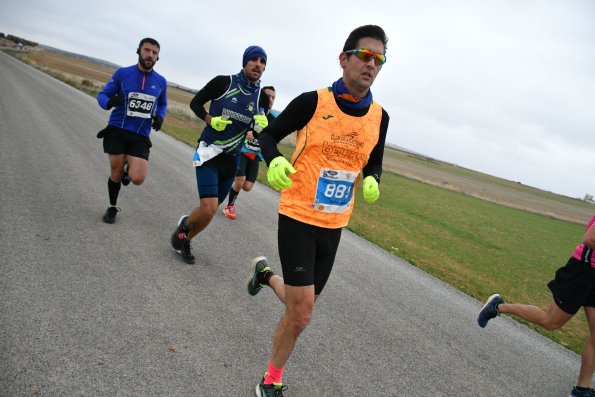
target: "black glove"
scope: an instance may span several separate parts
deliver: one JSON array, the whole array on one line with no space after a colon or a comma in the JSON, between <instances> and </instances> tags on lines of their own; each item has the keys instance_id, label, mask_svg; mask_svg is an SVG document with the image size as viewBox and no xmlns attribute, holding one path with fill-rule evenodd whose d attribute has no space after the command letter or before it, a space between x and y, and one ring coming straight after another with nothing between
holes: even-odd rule
<instances>
[{"instance_id":1,"label":"black glove","mask_svg":"<svg viewBox=\"0 0 595 397\"><path fill-rule=\"evenodd\" d=\"M154 117L153 115L153 121L152 126L155 131L156 131L160 130L163 122L163 119L159 116L155 115Z\"/></svg>"},{"instance_id":2,"label":"black glove","mask_svg":"<svg viewBox=\"0 0 595 397\"><path fill-rule=\"evenodd\" d=\"M113 107L118 107L124 105L124 99L116 94L110 98L107 104L107 108L110 109Z\"/></svg>"},{"instance_id":3,"label":"black glove","mask_svg":"<svg viewBox=\"0 0 595 397\"><path fill-rule=\"evenodd\" d=\"M108 131L108 129L107 127L97 133L97 135L96 135L98 139L103 139L106 135Z\"/></svg>"}]
</instances>

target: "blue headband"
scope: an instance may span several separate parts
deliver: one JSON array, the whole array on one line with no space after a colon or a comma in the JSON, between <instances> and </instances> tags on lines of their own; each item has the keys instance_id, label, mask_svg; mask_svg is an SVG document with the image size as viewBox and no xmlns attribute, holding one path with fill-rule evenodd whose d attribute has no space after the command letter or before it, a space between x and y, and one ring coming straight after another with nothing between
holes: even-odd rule
<instances>
[{"instance_id":1,"label":"blue headband","mask_svg":"<svg viewBox=\"0 0 595 397\"><path fill-rule=\"evenodd\" d=\"M253 45L255 46L251 46L246 49L243 55L243 62L242 66L245 67L248 62L249 61L258 57L262 58L265 62L266 65L267 60L267 55L263 48Z\"/></svg>"}]
</instances>

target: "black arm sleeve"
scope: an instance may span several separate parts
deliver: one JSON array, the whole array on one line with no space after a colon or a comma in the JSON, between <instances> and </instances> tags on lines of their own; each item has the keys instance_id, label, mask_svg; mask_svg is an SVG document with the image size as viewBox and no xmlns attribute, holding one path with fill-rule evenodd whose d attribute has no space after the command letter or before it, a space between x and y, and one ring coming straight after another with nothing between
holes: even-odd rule
<instances>
[{"instance_id":1,"label":"black arm sleeve","mask_svg":"<svg viewBox=\"0 0 595 397\"><path fill-rule=\"evenodd\" d=\"M259 99L259 114L261 108L265 110L265 114L268 114L268 112L270 100L268 95L261 91Z\"/></svg>"},{"instance_id":2,"label":"black arm sleeve","mask_svg":"<svg viewBox=\"0 0 595 397\"><path fill-rule=\"evenodd\" d=\"M190 103L190 108L200 119L204 120L207 114L207 111L204 106L208 102L219 97L225 93L231 84L231 76L225 76L221 75L215 77L204 86L193 98Z\"/></svg>"},{"instance_id":3,"label":"black arm sleeve","mask_svg":"<svg viewBox=\"0 0 595 397\"><path fill-rule=\"evenodd\" d=\"M363 169L363 174L364 178L370 175L374 176L377 181L380 182L380 177L382 173L382 166L385 142L388 128L389 120L389 115L383 108L382 113L382 117L380 127L380 131L379 138L378 142L371 152L370 157L367 164Z\"/></svg>"},{"instance_id":4,"label":"black arm sleeve","mask_svg":"<svg viewBox=\"0 0 595 397\"><path fill-rule=\"evenodd\" d=\"M267 165L275 158L283 154L278 150L277 145L281 140L291 133L301 129L308 123L313 116L317 106L318 96L316 91L312 91L304 93L292 100L284 110L264 129L259 137L259 141L261 148L261 152L265 160Z\"/></svg>"}]
</instances>

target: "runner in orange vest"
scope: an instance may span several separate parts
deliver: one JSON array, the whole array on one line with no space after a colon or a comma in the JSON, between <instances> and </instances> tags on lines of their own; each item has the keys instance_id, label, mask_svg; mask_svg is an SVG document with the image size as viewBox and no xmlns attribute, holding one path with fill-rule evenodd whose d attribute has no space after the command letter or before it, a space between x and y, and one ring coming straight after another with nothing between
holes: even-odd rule
<instances>
[{"instance_id":1,"label":"runner in orange vest","mask_svg":"<svg viewBox=\"0 0 595 397\"><path fill-rule=\"evenodd\" d=\"M330 87L304 93L294 99L280 115L264 129L260 137L261 150L268 167L267 178L273 189L282 190L279 208L278 241L283 277L272 272L264 257L254 258L252 274L247 287L250 294L255 295L265 286L270 286L287 308L275 332L268 369L256 389L256 396L282 396L284 388L282 378L285 365L299 336L309 323L314 304L329 278L340 240L342 228L347 225L353 209L355 190L362 179L365 202L374 203L378 198L384 146L389 120L387 112L373 99L370 88L385 62L387 38L383 29L375 25L366 25L353 30L347 39L338 59L344 75ZM296 149L290 162L282 156L277 147L278 141L297 130Z\"/></svg>"}]
</instances>

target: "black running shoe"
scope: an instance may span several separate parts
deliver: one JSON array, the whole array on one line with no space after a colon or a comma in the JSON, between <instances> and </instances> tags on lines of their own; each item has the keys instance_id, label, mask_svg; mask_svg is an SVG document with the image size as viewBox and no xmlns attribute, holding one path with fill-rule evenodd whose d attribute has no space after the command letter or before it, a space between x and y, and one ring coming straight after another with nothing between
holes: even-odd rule
<instances>
[{"instance_id":1,"label":"black running shoe","mask_svg":"<svg viewBox=\"0 0 595 397\"><path fill-rule=\"evenodd\" d=\"M489 297L487 301L480 311L477 320L478 325L483 328L487 325L488 321L500 315L500 313L498 310L498 305L506 302L498 294L494 294Z\"/></svg>"},{"instance_id":2,"label":"black running shoe","mask_svg":"<svg viewBox=\"0 0 595 397\"><path fill-rule=\"evenodd\" d=\"M593 389L586 390L582 391L577 390L576 387L573 387L573 389L571 392L570 397L591 397L595 396L595 390Z\"/></svg>"},{"instance_id":3,"label":"black running shoe","mask_svg":"<svg viewBox=\"0 0 595 397\"><path fill-rule=\"evenodd\" d=\"M172 235L170 240L173 250L180 254L185 262L190 264L194 264L195 259L191 252L190 242L187 238L187 234L189 230L184 226L185 222L189 217L188 215L185 215L180 218L177 226Z\"/></svg>"},{"instance_id":4,"label":"black running shoe","mask_svg":"<svg viewBox=\"0 0 595 397\"><path fill-rule=\"evenodd\" d=\"M287 386L280 383L267 384L266 386L264 383L264 378L256 387L256 397L283 397L283 391L287 390Z\"/></svg>"},{"instance_id":5,"label":"black running shoe","mask_svg":"<svg viewBox=\"0 0 595 397\"><path fill-rule=\"evenodd\" d=\"M172 248L177 252L180 253L183 245L183 241L186 240L188 230L184 226L185 221L190 217L187 215L185 215L180 218L176 228L173 233L170 240Z\"/></svg>"},{"instance_id":6,"label":"black running shoe","mask_svg":"<svg viewBox=\"0 0 595 397\"><path fill-rule=\"evenodd\" d=\"M115 221L117 213L120 209L116 207L110 206L106 211L103 217L104 222L109 224L113 224Z\"/></svg>"},{"instance_id":7,"label":"black running shoe","mask_svg":"<svg viewBox=\"0 0 595 397\"><path fill-rule=\"evenodd\" d=\"M259 283L259 274L263 272L271 270L266 261L266 257L261 256L253 259L251 267L252 270L249 276L247 283L247 290L250 295L255 296L265 285Z\"/></svg>"},{"instance_id":8,"label":"black running shoe","mask_svg":"<svg viewBox=\"0 0 595 397\"><path fill-rule=\"evenodd\" d=\"M183 245L180 253L184 261L189 264L194 264L195 262L195 258L192 253L191 250L190 241L186 239L184 239Z\"/></svg>"},{"instance_id":9,"label":"black running shoe","mask_svg":"<svg viewBox=\"0 0 595 397\"><path fill-rule=\"evenodd\" d=\"M121 180L122 185L127 186L130 184L131 180L128 174L128 163L126 159L124 167L124 171L122 181Z\"/></svg>"}]
</instances>

